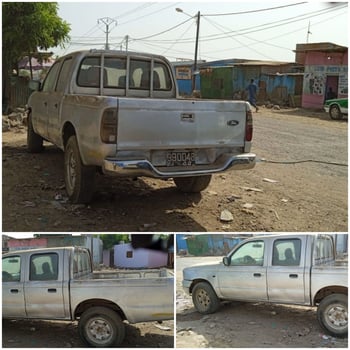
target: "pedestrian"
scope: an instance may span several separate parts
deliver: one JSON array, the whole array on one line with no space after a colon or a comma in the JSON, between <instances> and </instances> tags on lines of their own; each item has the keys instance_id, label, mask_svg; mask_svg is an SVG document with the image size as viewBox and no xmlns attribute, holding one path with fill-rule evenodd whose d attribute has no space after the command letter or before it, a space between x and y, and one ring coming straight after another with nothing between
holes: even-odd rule
<instances>
[{"instance_id":1,"label":"pedestrian","mask_svg":"<svg viewBox=\"0 0 350 350\"><path fill-rule=\"evenodd\" d=\"M256 104L256 97L258 88L256 84L254 83L254 79L251 79L250 83L247 88L248 94L248 100L250 104L256 108L256 112L258 112L259 109Z\"/></svg>"}]
</instances>

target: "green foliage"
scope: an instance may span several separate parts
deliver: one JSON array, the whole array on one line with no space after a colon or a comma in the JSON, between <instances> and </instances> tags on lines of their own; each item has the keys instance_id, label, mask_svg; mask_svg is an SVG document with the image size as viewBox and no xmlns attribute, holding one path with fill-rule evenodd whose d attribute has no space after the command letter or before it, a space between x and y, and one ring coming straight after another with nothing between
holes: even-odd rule
<instances>
[{"instance_id":1,"label":"green foliage","mask_svg":"<svg viewBox=\"0 0 350 350\"><path fill-rule=\"evenodd\" d=\"M109 249L120 242L123 241L126 243L127 243L131 240L129 240L129 235L127 234L100 234L99 237L103 242L103 248L105 249Z\"/></svg>"},{"instance_id":2,"label":"green foliage","mask_svg":"<svg viewBox=\"0 0 350 350\"><path fill-rule=\"evenodd\" d=\"M33 55L39 50L46 50L51 47L62 46L68 41L69 37L70 25L59 17L57 13L58 9L58 4L53 2L2 2L2 24L3 60L9 71L16 67L17 62L25 56Z\"/></svg>"}]
</instances>

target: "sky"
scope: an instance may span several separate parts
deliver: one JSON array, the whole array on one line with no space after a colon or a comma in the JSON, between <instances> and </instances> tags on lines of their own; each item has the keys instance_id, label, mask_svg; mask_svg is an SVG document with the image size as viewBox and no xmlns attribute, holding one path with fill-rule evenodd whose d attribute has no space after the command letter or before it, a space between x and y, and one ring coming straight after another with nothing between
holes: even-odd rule
<instances>
[{"instance_id":1,"label":"sky","mask_svg":"<svg viewBox=\"0 0 350 350\"><path fill-rule=\"evenodd\" d=\"M290 1L273 1L269 2L247 1L204 2L200 1L180 2L161 1L157 2L123 2L119 1L107 2L75 2L65 1L59 3L58 15L71 25L70 42L65 48L55 48L51 50L58 56L82 49L100 49L105 47L107 31L110 49L125 50L127 45L129 51L138 51L159 54L167 57L170 61L193 60L194 56L198 14L200 11L199 32L198 59L208 61L237 58L294 62L296 43L330 42L348 47L348 2L330 2L312 1L308 2ZM176 8L182 9L179 13Z\"/></svg>"}]
</instances>

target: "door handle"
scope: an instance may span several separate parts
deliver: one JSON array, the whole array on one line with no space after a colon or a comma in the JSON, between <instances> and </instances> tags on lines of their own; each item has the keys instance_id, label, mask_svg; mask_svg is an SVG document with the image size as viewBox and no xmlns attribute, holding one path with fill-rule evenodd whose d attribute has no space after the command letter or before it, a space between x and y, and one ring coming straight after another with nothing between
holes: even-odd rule
<instances>
[{"instance_id":1,"label":"door handle","mask_svg":"<svg viewBox=\"0 0 350 350\"><path fill-rule=\"evenodd\" d=\"M10 289L10 292L14 294L18 294L19 292L19 290L17 289Z\"/></svg>"},{"instance_id":2,"label":"door handle","mask_svg":"<svg viewBox=\"0 0 350 350\"><path fill-rule=\"evenodd\" d=\"M50 288L49 290L48 288L48 293L56 293L57 291L57 289L55 288Z\"/></svg>"},{"instance_id":3,"label":"door handle","mask_svg":"<svg viewBox=\"0 0 350 350\"><path fill-rule=\"evenodd\" d=\"M298 274L289 274L290 279L291 278L295 278L293 279L298 278Z\"/></svg>"},{"instance_id":4,"label":"door handle","mask_svg":"<svg viewBox=\"0 0 350 350\"><path fill-rule=\"evenodd\" d=\"M47 106L48 105L46 101L43 103L46 108Z\"/></svg>"},{"instance_id":5,"label":"door handle","mask_svg":"<svg viewBox=\"0 0 350 350\"><path fill-rule=\"evenodd\" d=\"M253 276L256 277L261 277L262 276L261 273L254 273Z\"/></svg>"},{"instance_id":6,"label":"door handle","mask_svg":"<svg viewBox=\"0 0 350 350\"><path fill-rule=\"evenodd\" d=\"M56 108L58 108L58 103L55 103L54 106Z\"/></svg>"}]
</instances>

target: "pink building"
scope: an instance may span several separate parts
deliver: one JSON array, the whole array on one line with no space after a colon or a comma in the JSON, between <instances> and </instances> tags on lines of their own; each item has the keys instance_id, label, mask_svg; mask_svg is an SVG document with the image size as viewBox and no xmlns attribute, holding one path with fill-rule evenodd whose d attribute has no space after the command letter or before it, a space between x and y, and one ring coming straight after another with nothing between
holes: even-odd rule
<instances>
[{"instance_id":1,"label":"pink building","mask_svg":"<svg viewBox=\"0 0 350 350\"><path fill-rule=\"evenodd\" d=\"M302 101L302 107L307 108L322 108L326 99L333 98L340 98L348 96L348 48L331 43L313 43L311 44L297 44L296 49L296 62L305 66Z\"/></svg>"}]
</instances>

